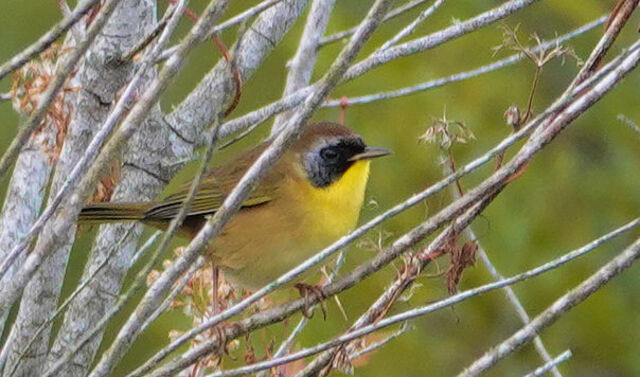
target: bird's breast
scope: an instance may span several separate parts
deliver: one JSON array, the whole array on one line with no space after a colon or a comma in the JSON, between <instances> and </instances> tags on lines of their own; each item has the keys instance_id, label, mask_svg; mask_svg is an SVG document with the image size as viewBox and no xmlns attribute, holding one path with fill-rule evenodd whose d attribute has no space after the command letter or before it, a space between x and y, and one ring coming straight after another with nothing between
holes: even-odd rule
<instances>
[{"instance_id":1,"label":"bird's breast","mask_svg":"<svg viewBox=\"0 0 640 377\"><path fill-rule=\"evenodd\" d=\"M240 211L223 230L212 246L214 261L225 270L225 275L235 283L245 287L255 289L275 279L355 228L364 198L365 189L369 173L369 161L357 161L341 177L328 187L320 188L313 187L308 181L290 178L280 184L275 199L262 205Z\"/></svg>"}]
</instances>

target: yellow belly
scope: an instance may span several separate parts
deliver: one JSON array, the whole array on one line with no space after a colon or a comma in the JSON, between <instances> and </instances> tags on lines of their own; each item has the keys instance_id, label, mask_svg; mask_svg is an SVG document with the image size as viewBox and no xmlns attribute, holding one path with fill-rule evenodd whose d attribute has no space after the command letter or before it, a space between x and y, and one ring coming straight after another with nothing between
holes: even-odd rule
<instances>
[{"instance_id":1,"label":"yellow belly","mask_svg":"<svg viewBox=\"0 0 640 377\"><path fill-rule=\"evenodd\" d=\"M369 172L369 161L358 161L347 170L341 178L326 188L315 188L305 180L291 180L284 184L278 198L264 205L245 209L232 218L221 234L210 246L209 250L214 262L220 266L226 278L233 283L249 289L256 289L272 281L355 228L364 198L364 194Z\"/></svg>"}]
</instances>

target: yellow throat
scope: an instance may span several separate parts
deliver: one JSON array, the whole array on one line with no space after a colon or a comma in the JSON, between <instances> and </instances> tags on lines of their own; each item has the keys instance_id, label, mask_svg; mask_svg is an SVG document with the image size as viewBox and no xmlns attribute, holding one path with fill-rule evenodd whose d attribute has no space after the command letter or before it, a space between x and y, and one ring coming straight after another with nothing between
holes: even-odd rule
<instances>
[{"instance_id":1,"label":"yellow throat","mask_svg":"<svg viewBox=\"0 0 640 377\"><path fill-rule=\"evenodd\" d=\"M307 204L307 211L316 214L317 218L317 224L326 230L331 234L331 237L336 239L355 228L364 199L365 190L369 175L370 167L370 160L361 160L355 162L341 177L330 185L324 188L318 188L310 186L306 200Z\"/></svg>"}]
</instances>

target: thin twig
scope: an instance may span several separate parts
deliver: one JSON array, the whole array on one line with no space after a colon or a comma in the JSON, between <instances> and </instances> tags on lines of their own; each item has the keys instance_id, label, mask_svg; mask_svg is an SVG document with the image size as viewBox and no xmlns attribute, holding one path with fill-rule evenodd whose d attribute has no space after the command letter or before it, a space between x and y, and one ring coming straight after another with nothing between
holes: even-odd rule
<instances>
[{"instance_id":1,"label":"thin twig","mask_svg":"<svg viewBox=\"0 0 640 377\"><path fill-rule=\"evenodd\" d=\"M377 101L400 97L440 87L450 83L457 82L476 77L514 64L522 60L526 56L522 53L517 53L489 64L467 71L458 73L445 77L432 80L405 88L374 94L348 98L337 100L329 100L324 103L322 107L338 107L346 105L351 106L361 104L366 104ZM539 52L551 48L576 37L601 25L607 20L608 15L603 15L597 19L559 37L530 48L531 52Z\"/></svg>"},{"instance_id":2,"label":"thin twig","mask_svg":"<svg viewBox=\"0 0 640 377\"><path fill-rule=\"evenodd\" d=\"M381 320L374 324L365 326L352 332L344 334L329 341L292 354L287 356L229 370L217 372L206 376L209 377L228 377L242 375L288 363L335 347L367 335L383 328L445 308L479 295L538 276L544 273L555 269L599 246L603 242L601 238L580 248L535 268L502 280L483 285L448 297L431 304L406 311ZM626 268L630 266L632 262L640 256L640 239L594 275L611 278ZM589 294L596 290L584 283L580 287L586 285ZM536 334L530 328L527 333L531 338ZM637 226L640 222L639 220L633 220L633 226ZM532 324L536 322L542 316L538 316ZM579 302L573 301L574 306ZM159 377L155 373L152 377ZM554 304L552 308L559 306ZM625 228L632 224L628 223ZM607 240L611 238L607 236Z\"/></svg>"},{"instance_id":3,"label":"thin twig","mask_svg":"<svg viewBox=\"0 0 640 377\"><path fill-rule=\"evenodd\" d=\"M543 134L531 140L510 163L502 167L475 189L399 239L388 249L380 253L372 260L361 266L335 283L322 288L324 296L329 297L338 292L348 288L381 268L414 244L428 235L444 223L457 215L492 190L500 187L550 141L556 135L580 114L613 88L615 84L637 65L640 58L637 42L629 54L604 76L596 74L584 82L577 90L582 90L584 85L592 84L596 77L601 80L591 89L574 101L559 114L555 116ZM162 350L152 359L129 376L137 376L146 372L154 365L182 344L198 333L212 327L229 316L237 314L253 302L272 290L276 286L293 278L322 258L331 246L275 281L219 315L191 330ZM182 356L179 361L161 369L163 371L180 369L202 355L218 348L213 341L204 344ZM262 314L261 318L270 323L278 318L283 318L282 308L276 308ZM572 97L572 93L566 93L548 109L550 110L564 107L568 98ZM286 311L290 313L301 308L304 304L303 300L296 300L286 305ZM230 329L227 334L227 340L238 334L238 329ZM529 123L536 124L543 120L536 118ZM253 321L251 326L258 326L258 322ZM344 241L345 235L337 244ZM311 302L318 299L308 298Z\"/></svg>"},{"instance_id":4,"label":"thin twig","mask_svg":"<svg viewBox=\"0 0 640 377\"><path fill-rule=\"evenodd\" d=\"M428 1L429 0L415 0L407 3L392 10L383 18L383 22L385 22L403 14L404 13ZM357 26L349 29L339 32L333 34L329 36L322 38L319 43L319 47L321 47L351 36L357 30Z\"/></svg>"},{"instance_id":5,"label":"thin twig","mask_svg":"<svg viewBox=\"0 0 640 377\"><path fill-rule=\"evenodd\" d=\"M619 114L617 118L620 121L627 125L633 131L637 134L638 137L640 137L640 126L634 122L634 121L622 114Z\"/></svg>"},{"instance_id":6,"label":"thin twig","mask_svg":"<svg viewBox=\"0 0 640 377\"><path fill-rule=\"evenodd\" d=\"M558 299L551 305L532 320L530 324L525 326L492 350L486 353L457 376L460 377L468 377L477 376L494 366L497 362L519 349L530 341L543 330L551 325L565 313L585 300L593 293L597 291L633 264L636 259L640 258L640 238L629 247L602 267L576 287Z\"/></svg>"},{"instance_id":7,"label":"thin twig","mask_svg":"<svg viewBox=\"0 0 640 377\"><path fill-rule=\"evenodd\" d=\"M85 0L78 4L72 12L62 20L55 25L36 42L22 51L0 66L0 79L4 78L5 76L21 67L30 60L45 50L84 16L94 5L98 3L98 0ZM80 48L80 40L77 40L78 48Z\"/></svg>"},{"instance_id":8,"label":"thin twig","mask_svg":"<svg viewBox=\"0 0 640 377\"><path fill-rule=\"evenodd\" d=\"M468 239L475 240L477 247L477 253L485 266L496 282L505 278L497 269L490 259L475 233L471 227L464 229ZM510 286L505 286L504 291L507 299L514 309L524 325L528 324L531 320L527 312L515 292ZM550 363L552 360L549 352L539 336L535 336L534 344L537 351L545 363ZM452 159L450 164L443 164L445 171L445 175L451 174L456 168L451 155L446 155L446 158ZM462 189L458 185L458 190L451 190L453 198L456 199L463 195ZM562 375L555 366L550 369L555 377L562 377Z\"/></svg>"},{"instance_id":9,"label":"thin twig","mask_svg":"<svg viewBox=\"0 0 640 377\"><path fill-rule=\"evenodd\" d=\"M551 370L557 369L557 366L572 357L572 353L570 349L565 351L558 356L547 363L537 368L532 372L522 377L540 377L542 376Z\"/></svg>"},{"instance_id":10,"label":"thin twig","mask_svg":"<svg viewBox=\"0 0 640 377\"><path fill-rule=\"evenodd\" d=\"M306 326L309 321L309 317L303 315L302 317L296 326L292 331L285 341L283 341L276 352L272 356L272 358L275 358L283 356L287 354L291 348L295 340ZM327 280L328 284L334 281L338 273L344 262L345 258L345 253L341 252L338 256L332 272ZM260 373L259 372L258 377L263 377L267 374L264 371ZM313 306L310 310L310 314L312 315L317 306ZM352 357L354 358L360 356L360 355Z\"/></svg>"},{"instance_id":11,"label":"thin twig","mask_svg":"<svg viewBox=\"0 0 640 377\"><path fill-rule=\"evenodd\" d=\"M138 263L138 262L146 253L146 251L150 249L152 244L153 244L162 233L161 231L156 231L146 240L142 247L140 247L133 257L130 262L130 266L133 266Z\"/></svg>"},{"instance_id":12,"label":"thin twig","mask_svg":"<svg viewBox=\"0 0 640 377\"><path fill-rule=\"evenodd\" d=\"M384 50L394 45L407 36L413 33L415 29L422 23L440 7L446 0L436 0L433 4L424 11L413 21L390 39L385 42L382 46L378 48L376 52Z\"/></svg>"},{"instance_id":13,"label":"thin twig","mask_svg":"<svg viewBox=\"0 0 640 377\"><path fill-rule=\"evenodd\" d=\"M32 241L40 232L55 213L59 206L78 183L79 179L89 168L96 159L103 145L113 132L119 120L129 109L129 100L133 96L145 74L152 65L154 58L159 53L161 48L167 43L170 36L177 25L182 9L186 4L184 0L176 9L177 13L163 33L156 47L146 55L136 72L101 128L95 135L82 158L76 163L69 175L58 191L26 235L22 238L21 242L14 247L0 265L0 279L19 255L24 252Z\"/></svg>"},{"instance_id":14,"label":"thin twig","mask_svg":"<svg viewBox=\"0 0 640 377\"><path fill-rule=\"evenodd\" d=\"M140 332L144 332L148 327L154 321L168 308L174 300L177 295L180 294L193 275L202 267L206 264L205 259L200 257L195 264L191 266L191 267L179 282L175 286L163 302L156 310L143 324L141 328Z\"/></svg>"},{"instance_id":15,"label":"thin twig","mask_svg":"<svg viewBox=\"0 0 640 377\"><path fill-rule=\"evenodd\" d=\"M367 354L376 350L380 348L412 329L414 328L406 322L402 323L402 324L400 329L386 337L386 338L382 340L372 344L356 352L349 355L350 360L353 360L363 355Z\"/></svg>"},{"instance_id":16,"label":"thin twig","mask_svg":"<svg viewBox=\"0 0 640 377\"><path fill-rule=\"evenodd\" d=\"M39 100L37 105L26 122L20 127L16 136L12 141L0 160L0 178L3 177L17 156L21 148L36 128L40 125L53 101L71 73L104 26L117 5L122 0L110 0L102 6L98 15L92 23L85 35L84 39L78 42L75 47L69 54L66 60L58 68L54 77L49 84ZM86 0L82 7L78 7L78 18L88 10L91 4L95 4L97 0ZM19 67L28 60L21 61L21 64L17 65ZM5 74L8 74L12 70L7 70ZM70 21L68 26L73 25ZM0 78L3 76L0 71Z\"/></svg>"},{"instance_id":17,"label":"thin twig","mask_svg":"<svg viewBox=\"0 0 640 377\"><path fill-rule=\"evenodd\" d=\"M318 44L326 28L335 0L314 0L308 15L302 35L295 54L291 61L287 64L288 72L283 96L287 95L309 85L318 53ZM271 135L276 135L282 128L292 114L284 113L277 116L273 124Z\"/></svg>"},{"instance_id":18,"label":"thin twig","mask_svg":"<svg viewBox=\"0 0 640 377\"><path fill-rule=\"evenodd\" d=\"M493 9L474 17L418 39L401 44L371 55L362 61L352 66L345 74L341 80L341 84L361 76L379 66L390 62L396 59L429 50L451 40L480 29L504 18L540 0L511 0ZM223 123L220 136L224 138L257 123L263 122L275 115L299 105L311 92L316 84L313 84L279 100L238 118Z\"/></svg>"},{"instance_id":19,"label":"thin twig","mask_svg":"<svg viewBox=\"0 0 640 377\"><path fill-rule=\"evenodd\" d=\"M579 75L577 75L571 84L570 87L576 86L595 71L628 20L631 14L636 8L638 6L639 0L626 0L621 2L622 6L614 10L614 13L607 23L605 33L584 64L585 69L582 70Z\"/></svg>"},{"instance_id":20,"label":"thin twig","mask_svg":"<svg viewBox=\"0 0 640 377\"><path fill-rule=\"evenodd\" d=\"M75 42L75 43L79 42L82 38L84 33L83 34L82 23L75 23L70 29L70 31ZM67 0L57 0L60 10L64 17L72 17L72 11L66 1Z\"/></svg>"},{"instance_id":21,"label":"thin twig","mask_svg":"<svg viewBox=\"0 0 640 377\"><path fill-rule=\"evenodd\" d=\"M250 18L255 16L284 0L266 0L253 7L215 26L206 34L205 39L209 39L212 38L221 32L233 26L244 22ZM170 57L177 50L178 46L174 46L167 49L158 56L155 62L158 63L163 61Z\"/></svg>"},{"instance_id":22,"label":"thin twig","mask_svg":"<svg viewBox=\"0 0 640 377\"><path fill-rule=\"evenodd\" d=\"M124 54L121 59L122 62L128 62L132 61L135 56L151 44L154 39L162 32L167 25L177 7L176 5L172 3L163 16L149 33L135 45L131 48L129 52Z\"/></svg>"},{"instance_id":23,"label":"thin twig","mask_svg":"<svg viewBox=\"0 0 640 377\"><path fill-rule=\"evenodd\" d=\"M134 226L131 226L123 235L116 245L112 247L103 260L94 271L93 274L78 284L75 289L56 310L35 332L25 346L19 353L17 360L14 364L13 369L8 373L4 373L8 377L12 377L18 369L20 361L24 358L32 345L36 341L40 335L65 309L89 283L91 283L98 274L107 264L111 259L120 249L124 244L126 240L132 233ZM2 353L8 352L9 347L5 347ZM3 355L0 353L0 360L4 359Z\"/></svg>"}]
</instances>

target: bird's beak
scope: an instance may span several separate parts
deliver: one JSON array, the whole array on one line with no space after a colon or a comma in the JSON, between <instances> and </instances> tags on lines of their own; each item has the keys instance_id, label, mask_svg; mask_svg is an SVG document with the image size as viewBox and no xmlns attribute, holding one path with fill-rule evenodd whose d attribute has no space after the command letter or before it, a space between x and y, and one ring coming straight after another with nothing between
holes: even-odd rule
<instances>
[{"instance_id":1,"label":"bird's beak","mask_svg":"<svg viewBox=\"0 0 640 377\"><path fill-rule=\"evenodd\" d=\"M354 161L371 159L388 155L392 153L392 152L388 150L383 148L373 147L366 147L364 152L355 155L350 158L349 157L349 161Z\"/></svg>"}]
</instances>

